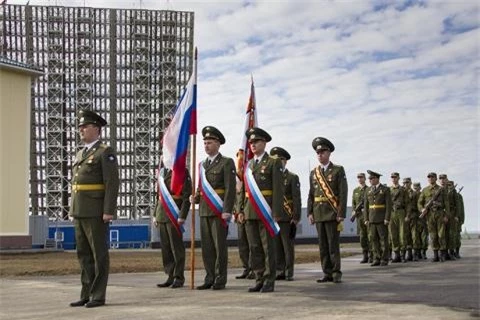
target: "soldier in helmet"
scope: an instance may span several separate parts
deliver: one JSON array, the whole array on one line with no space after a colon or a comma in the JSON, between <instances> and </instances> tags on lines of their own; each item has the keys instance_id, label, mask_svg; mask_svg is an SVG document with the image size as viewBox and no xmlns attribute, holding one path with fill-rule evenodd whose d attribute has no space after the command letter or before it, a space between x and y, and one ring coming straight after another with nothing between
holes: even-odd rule
<instances>
[{"instance_id":1,"label":"soldier in helmet","mask_svg":"<svg viewBox=\"0 0 480 320\"><path fill-rule=\"evenodd\" d=\"M82 288L80 295L80 300L70 303L71 307L84 306L88 308L104 306L106 297L106 290L109 272L109 256L107 238L109 224L116 215L119 184L118 162L114 149L100 141L101 128L107 124L106 120L94 112L82 109L79 113L79 133L84 146L77 154L73 166L71 205L69 214L74 220L77 255L80 264Z\"/></svg>"},{"instance_id":2,"label":"soldier in helmet","mask_svg":"<svg viewBox=\"0 0 480 320\"><path fill-rule=\"evenodd\" d=\"M312 146L317 155L319 162L319 166L312 170L310 174L310 184L307 208L307 213L310 223L316 225L318 236L320 251L320 256L324 277L316 281L322 283L329 282L340 283L342 278L339 239L341 226L346 215L346 210L348 191L347 180L343 166L333 164L330 160L330 155L335 149L334 144L324 137L317 137L312 142Z\"/></svg>"}]
</instances>

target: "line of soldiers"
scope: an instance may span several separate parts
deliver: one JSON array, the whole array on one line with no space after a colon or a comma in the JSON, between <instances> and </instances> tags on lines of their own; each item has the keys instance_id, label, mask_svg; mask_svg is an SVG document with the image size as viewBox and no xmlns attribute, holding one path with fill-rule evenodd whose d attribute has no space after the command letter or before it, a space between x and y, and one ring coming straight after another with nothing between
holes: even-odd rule
<instances>
[{"instance_id":1,"label":"line of soldiers","mask_svg":"<svg viewBox=\"0 0 480 320\"><path fill-rule=\"evenodd\" d=\"M255 279L255 286L248 288L249 292L273 292L276 280L292 281L294 277L294 244L296 229L301 213L300 178L285 167L291 155L281 147L272 148L269 155L265 150L271 136L263 129L256 127L249 129L246 133L253 155L243 171L237 175L233 160L220 154L219 149L226 141L222 133L214 126L206 126L202 131L207 158L199 164L199 186L195 195L191 196L191 182L189 173L185 172L184 187L180 196L173 196L169 188L172 170L163 170L159 177L167 194L162 193L156 206L154 223L160 230L164 269L167 276L166 281L156 286L176 288L182 287L184 283L185 250L180 230L187 216L191 201L199 205L202 256L206 274L202 285L195 287L199 290L220 290L226 287L228 254L226 241L229 224L233 216L238 226L239 251L244 271L237 279ZM320 165L310 173L310 188L308 200L308 216L310 224L315 224L318 232L321 260L324 276L316 282L341 282L339 238L341 224L346 215L347 181L343 167L330 162L330 154L336 149L327 138L318 137L313 140L312 146L318 156ZM177 215L171 215L171 209L176 206ZM170 197L171 201L163 200Z\"/></svg>"},{"instance_id":2,"label":"line of soldiers","mask_svg":"<svg viewBox=\"0 0 480 320\"><path fill-rule=\"evenodd\" d=\"M399 185L400 177L398 172L391 173L392 185L388 187L380 183L381 174L367 169L371 186L367 187L364 173L357 174L359 186L353 190L352 203L352 214L351 221L357 220L357 233L359 234L363 257L360 263L371 263L371 266L386 266L390 260L394 263L427 259L428 240L429 236L434 256L431 262L460 259L461 229L464 222L464 214L463 197L456 189L454 182L448 179L446 174L439 174L441 185L437 185L437 174L433 172L427 173L428 186L422 189L419 182L413 183L409 177L403 179L403 186Z\"/></svg>"}]
</instances>

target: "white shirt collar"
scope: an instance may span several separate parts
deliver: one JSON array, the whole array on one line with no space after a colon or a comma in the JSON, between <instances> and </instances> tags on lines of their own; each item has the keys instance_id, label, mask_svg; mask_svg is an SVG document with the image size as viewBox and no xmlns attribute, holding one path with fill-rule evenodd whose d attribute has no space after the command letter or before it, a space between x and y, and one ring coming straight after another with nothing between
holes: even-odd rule
<instances>
[{"instance_id":1,"label":"white shirt collar","mask_svg":"<svg viewBox=\"0 0 480 320\"><path fill-rule=\"evenodd\" d=\"M100 140L98 139L90 143L84 145L84 147L88 150Z\"/></svg>"},{"instance_id":2,"label":"white shirt collar","mask_svg":"<svg viewBox=\"0 0 480 320\"><path fill-rule=\"evenodd\" d=\"M212 164L213 162L218 155L220 153L218 153L213 156L207 156L207 160L208 158Z\"/></svg>"},{"instance_id":3,"label":"white shirt collar","mask_svg":"<svg viewBox=\"0 0 480 320\"><path fill-rule=\"evenodd\" d=\"M328 162L326 165L322 165L320 162L320 166L323 171L324 170L328 169L328 168L331 163L332 162Z\"/></svg>"},{"instance_id":4,"label":"white shirt collar","mask_svg":"<svg viewBox=\"0 0 480 320\"><path fill-rule=\"evenodd\" d=\"M266 152L262 153L260 156L256 157L258 156L254 156L254 161L259 160L258 162L260 162L264 156Z\"/></svg>"}]
</instances>

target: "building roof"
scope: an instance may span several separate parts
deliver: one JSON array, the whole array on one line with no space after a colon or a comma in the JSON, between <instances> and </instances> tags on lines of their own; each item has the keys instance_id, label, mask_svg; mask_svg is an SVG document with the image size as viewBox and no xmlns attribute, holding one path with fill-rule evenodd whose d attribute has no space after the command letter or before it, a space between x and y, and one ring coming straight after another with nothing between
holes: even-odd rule
<instances>
[{"instance_id":1,"label":"building roof","mask_svg":"<svg viewBox=\"0 0 480 320\"><path fill-rule=\"evenodd\" d=\"M19 72L25 73L36 76L39 76L44 74L43 70L37 67L30 64L26 64L21 62L4 57L0 57L0 69L4 69Z\"/></svg>"}]
</instances>

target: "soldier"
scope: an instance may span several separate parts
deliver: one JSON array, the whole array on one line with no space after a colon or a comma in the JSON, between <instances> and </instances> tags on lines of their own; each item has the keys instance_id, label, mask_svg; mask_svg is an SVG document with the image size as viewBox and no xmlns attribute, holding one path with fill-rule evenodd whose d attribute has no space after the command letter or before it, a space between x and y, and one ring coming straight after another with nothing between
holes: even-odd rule
<instances>
[{"instance_id":1,"label":"soldier","mask_svg":"<svg viewBox=\"0 0 480 320\"><path fill-rule=\"evenodd\" d=\"M458 260L459 259L461 258L459 254L459 252L461 244L461 238L462 226L464 222L465 215L464 210L463 197L460 193L463 187L456 193L457 199L456 198L457 210L457 218L458 216L457 228L455 236L455 242L457 246L455 249L455 256ZM449 185L454 188L455 188L454 182L453 181L449 181Z\"/></svg>"},{"instance_id":2,"label":"soldier","mask_svg":"<svg viewBox=\"0 0 480 320\"><path fill-rule=\"evenodd\" d=\"M251 255L251 266L255 274L256 282L254 287L249 288L248 292L273 292L275 283L276 275L275 245L274 240L280 229L276 220L280 218L283 208L283 169L280 159L272 158L265 151L266 143L272 140L270 135L261 128L253 127L246 131L254 157L249 162L245 172L244 195L243 205L238 214L240 224L246 219L246 229Z\"/></svg>"},{"instance_id":3,"label":"soldier","mask_svg":"<svg viewBox=\"0 0 480 320\"><path fill-rule=\"evenodd\" d=\"M205 151L208 155L207 159L200 164L200 169L199 187L196 192L195 203L199 203L199 210L200 220L202 257L206 273L204 283L196 288L202 290L211 288L214 290L224 289L227 281L228 248L226 240L228 232L228 225L235 202L236 192L236 174L235 165L233 159L222 156L219 152L220 145L225 144L225 139L222 133L216 128L212 126L205 126L202 131Z\"/></svg>"},{"instance_id":4,"label":"soldier","mask_svg":"<svg viewBox=\"0 0 480 320\"><path fill-rule=\"evenodd\" d=\"M427 220L429 234L431 239L431 245L434 252L434 257L431 262L445 261L446 255L445 225L448 221L449 211L449 204L445 189L441 187L436 183L437 179L436 173L430 172L427 176L429 185L423 189L419 197L418 204L418 209L421 213L421 217L426 216ZM439 249L441 253L439 256Z\"/></svg>"},{"instance_id":5,"label":"soldier","mask_svg":"<svg viewBox=\"0 0 480 320\"><path fill-rule=\"evenodd\" d=\"M412 212L415 208L415 214L418 214L416 227L417 231L420 251L419 259L427 259L426 253L428 249L428 225L427 227L426 217L420 217L420 212L418 212L418 206L415 206L416 203L418 203L418 199L421 192L421 184L418 182L413 183L413 188L416 194L416 202L412 202Z\"/></svg>"},{"instance_id":6,"label":"soldier","mask_svg":"<svg viewBox=\"0 0 480 320\"><path fill-rule=\"evenodd\" d=\"M82 289L80 295L80 300L69 304L73 307L84 306L88 308L103 306L105 301L109 270L108 232L109 224L116 216L117 200L119 185L119 178L117 158L114 149L104 144L100 140L101 128L107 124L106 120L94 112L82 109L79 113L79 131L81 139L85 147L77 153L73 166L71 205L69 214L74 220L77 254L80 265Z\"/></svg>"},{"instance_id":7,"label":"soldier","mask_svg":"<svg viewBox=\"0 0 480 320\"><path fill-rule=\"evenodd\" d=\"M439 177L441 185L446 191L447 196L450 207L450 215L446 224L445 233L447 250L446 255L446 260L456 260L455 255L455 249L457 248L456 237L457 232L458 228L458 223L459 219L458 216L457 193L453 185L450 186L449 183L448 178L446 174L440 174Z\"/></svg>"},{"instance_id":8,"label":"soldier","mask_svg":"<svg viewBox=\"0 0 480 320\"><path fill-rule=\"evenodd\" d=\"M280 228L280 234L275 238L276 246L277 275L276 280L284 280L293 281L295 255L294 252L294 244L296 232L296 228L301 216L301 198L299 176L286 169L287 162L291 157L289 153L284 149L280 147L275 147L271 149L270 154L273 157L278 157L282 162L284 183L285 187L284 192L283 210L278 221Z\"/></svg>"},{"instance_id":9,"label":"soldier","mask_svg":"<svg viewBox=\"0 0 480 320\"><path fill-rule=\"evenodd\" d=\"M379 182L381 174L375 172L367 169L371 186L367 188L365 196L364 219L366 224L369 228L370 239L374 252L374 260L371 266L387 266L389 257L388 230L392 207L392 202L389 188Z\"/></svg>"},{"instance_id":10,"label":"soldier","mask_svg":"<svg viewBox=\"0 0 480 320\"><path fill-rule=\"evenodd\" d=\"M415 204L418 202L419 193L412 189L412 182L410 177L408 177L403 179L403 184L408 194L410 206L411 210L410 209L409 221L405 223L405 239L408 252L407 261L418 261L420 254L420 244L417 226L419 213ZM412 256L412 248L414 252Z\"/></svg>"},{"instance_id":11,"label":"soldier","mask_svg":"<svg viewBox=\"0 0 480 320\"><path fill-rule=\"evenodd\" d=\"M312 141L312 146L316 153L320 164L316 168L311 171L309 180L310 184L307 207L307 212L309 221L312 225L315 223L318 235L321 263L324 275L324 277L317 280L318 283L331 282L340 283L342 277L339 239L341 226L346 215L348 189L346 175L343 167L330 162L330 155L335 149L334 144L327 139L322 137L317 137Z\"/></svg>"},{"instance_id":12,"label":"soldier","mask_svg":"<svg viewBox=\"0 0 480 320\"><path fill-rule=\"evenodd\" d=\"M372 263L373 261L373 255L369 241L368 236L368 229L364 222L364 218L363 214L365 193L367 188L366 182L366 178L364 173L358 173L357 176L359 186L353 190L352 201L352 215L351 219L352 223L357 218L357 233L360 237L360 242L363 254L363 258L360 262L361 264L369 262Z\"/></svg>"},{"instance_id":13,"label":"soldier","mask_svg":"<svg viewBox=\"0 0 480 320\"><path fill-rule=\"evenodd\" d=\"M392 210L389 228L389 232L392 242L392 246L395 256L391 263L406 262L405 255L406 249L405 238L406 240L405 231L405 224L409 222L410 210L410 204L407 190L399 184L400 176L398 172L394 172L391 174L392 186L390 186L390 191L392 202ZM408 255L411 257L411 247Z\"/></svg>"},{"instance_id":14,"label":"soldier","mask_svg":"<svg viewBox=\"0 0 480 320\"><path fill-rule=\"evenodd\" d=\"M162 259L164 270L168 277L164 283L157 284L157 287L162 288L168 287L175 288L183 287L185 280L184 274L185 264L185 247L183 241L183 225L187 217L191 203L189 198L192 193L192 183L189 171L186 169L182 190L180 195L173 194L170 188L172 176L172 169L162 168L159 173L158 177L159 195L157 203L156 202L154 224L159 230L162 253Z\"/></svg>"},{"instance_id":15,"label":"soldier","mask_svg":"<svg viewBox=\"0 0 480 320\"><path fill-rule=\"evenodd\" d=\"M241 181L237 181L237 186L236 203L234 207L234 213L235 221L237 224L237 233L238 239L237 239L239 255L242 264L243 270L242 274L235 277L237 279L255 279L255 275L251 268L250 255L250 251L245 226L245 220L241 224L238 219L238 213L240 212L240 208L243 207L243 201L244 197L243 184Z\"/></svg>"}]
</instances>

